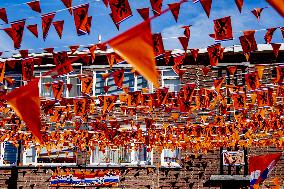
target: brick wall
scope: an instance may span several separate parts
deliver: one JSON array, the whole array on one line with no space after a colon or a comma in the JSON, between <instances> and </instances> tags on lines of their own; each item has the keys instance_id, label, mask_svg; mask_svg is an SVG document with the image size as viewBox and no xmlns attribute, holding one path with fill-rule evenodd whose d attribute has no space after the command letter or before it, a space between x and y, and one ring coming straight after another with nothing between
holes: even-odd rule
<instances>
[{"instance_id":1,"label":"brick wall","mask_svg":"<svg viewBox=\"0 0 284 189\"><path fill-rule=\"evenodd\" d=\"M186 152L183 155L181 163L182 167L181 169L171 168L162 168L158 169L159 159L160 156L154 152L154 157L155 159L154 164L156 167L153 172L139 167L128 168L122 169L121 180L119 184L119 188L150 188L155 189L157 188L170 189L174 188L179 189L200 189L204 188L203 183L209 179L210 175L219 174L219 151L213 151L215 152L210 152L206 155L199 155L197 158L193 155L189 155L189 159L185 160L184 156ZM9 180L14 183L17 183L17 188L29 188L42 189L49 188L49 180L52 174L52 170L40 168L41 169L18 169L18 180ZM283 183L284 175L284 157L283 155L268 179L266 180L261 188L269 188L272 184L271 179L277 176ZM11 170L0 170L0 188L7 188L8 186L9 178L11 174ZM255 155L279 152L281 152L281 150L274 148L260 148L256 149L249 149L249 155ZM226 168L224 168L225 174L226 172ZM232 169L232 173L234 173L234 169ZM215 189L212 186L211 189Z\"/></svg>"}]
</instances>

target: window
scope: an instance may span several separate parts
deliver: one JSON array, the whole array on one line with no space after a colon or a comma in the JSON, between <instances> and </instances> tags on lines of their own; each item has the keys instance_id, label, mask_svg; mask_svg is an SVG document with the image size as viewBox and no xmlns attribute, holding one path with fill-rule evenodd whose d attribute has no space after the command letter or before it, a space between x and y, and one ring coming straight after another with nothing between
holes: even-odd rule
<instances>
[{"instance_id":1,"label":"window","mask_svg":"<svg viewBox=\"0 0 284 189\"><path fill-rule=\"evenodd\" d=\"M44 165L48 164L48 165L52 164L56 165L60 164L69 165L76 165L77 158L75 154L75 147L63 146L59 146L52 148L54 149L49 150L48 151L46 147L40 147L30 146L30 147L24 150L23 160L23 164L26 165L34 165L32 164L40 165Z\"/></svg>"},{"instance_id":2,"label":"window","mask_svg":"<svg viewBox=\"0 0 284 189\"><path fill-rule=\"evenodd\" d=\"M0 156L1 154L0 160L0 164L1 166L6 165L16 165L17 162L18 150L12 143L6 141L0 144Z\"/></svg>"},{"instance_id":3,"label":"window","mask_svg":"<svg viewBox=\"0 0 284 189\"><path fill-rule=\"evenodd\" d=\"M162 86L165 87L169 88L169 92L179 91L181 82L178 75L177 76L173 70L163 70L162 73Z\"/></svg>"},{"instance_id":4,"label":"window","mask_svg":"<svg viewBox=\"0 0 284 189\"><path fill-rule=\"evenodd\" d=\"M135 165L138 164L142 165L151 164L151 157L152 153L147 152L146 148L141 148L136 151L132 149L127 149L123 147L116 148L112 148L106 147L105 151L100 151L99 147L97 145L94 150L91 152L90 163L93 164L97 165L112 164L116 165L117 164L131 164Z\"/></svg>"},{"instance_id":5,"label":"window","mask_svg":"<svg viewBox=\"0 0 284 189\"><path fill-rule=\"evenodd\" d=\"M181 158L181 152L179 148L178 148L174 150L168 149L163 149L161 156L161 165L165 167L180 167L179 163L178 163Z\"/></svg>"}]
</instances>

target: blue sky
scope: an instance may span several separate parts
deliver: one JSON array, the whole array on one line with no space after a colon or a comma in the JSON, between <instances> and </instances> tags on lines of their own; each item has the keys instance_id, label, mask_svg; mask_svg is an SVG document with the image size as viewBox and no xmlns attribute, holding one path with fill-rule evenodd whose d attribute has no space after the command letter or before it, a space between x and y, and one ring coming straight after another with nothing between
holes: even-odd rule
<instances>
[{"instance_id":1,"label":"blue sky","mask_svg":"<svg viewBox=\"0 0 284 189\"><path fill-rule=\"evenodd\" d=\"M284 26L283 18L271 7L264 9L259 22L251 12L252 8L269 6L265 0L244 0L244 4L242 14L240 14L233 0L213 0L210 18L208 19L199 2L195 4L190 1L182 5L178 22L176 23L170 12L159 17L152 22L152 33L161 32L164 38L164 44L166 49L182 48L177 39L169 39L173 37L183 36L183 29L179 28L184 25L192 25L191 30L191 38L189 42L189 48L204 48L215 43L207 34L213 33L213 20L227 16L232 16L232 21L235 40L224 42L221 44L226 47L239 43L238 37L243 34L238 31L255 29L255 30L273 27ZM89 15L93 16L92 28L91 35L77 36L74 24L73 18L68 11L58 12L53 21L64 20L65 22L62 39L60 40L53 26L52 25L45 43L42 38L41 23L40 14L33 11L25 4L29 0L0 0L0 7L5 7L8 15L9 22L21 19L28 18L25 25L38 24L39 28L39 39L35 38L26 28L25 30L21 49L34 49L30 52L42 52L41 48L54 47L56 51L67 50L69 45L86 45L98 42L98 34L102 34L102 40L105 41L111 38L133 26L143 21L136 10L137 8L150 7L150 0L129 0L133 13L132 17L121 23L119 32L115 27L109 15L110 9L105 7L102 1L98 0L73 0L73 6L90 2ZM66 8L60 0L41 0L41 4L42 14ZM13 42L4 31L0 31L0 51L18 52L13 49ZM280 30L276 30L272 42L278 43L283 41ZM258 43L265 43L263 38L265 31L256 32L256 38ZM179 0L164 0L163 5L163 9L167 8L168 3L176 2ZM0 28L10 27L10 25L0 21ZM5 53L3 56L8 56L9 53Z\"/></svg>"}]
</instances>

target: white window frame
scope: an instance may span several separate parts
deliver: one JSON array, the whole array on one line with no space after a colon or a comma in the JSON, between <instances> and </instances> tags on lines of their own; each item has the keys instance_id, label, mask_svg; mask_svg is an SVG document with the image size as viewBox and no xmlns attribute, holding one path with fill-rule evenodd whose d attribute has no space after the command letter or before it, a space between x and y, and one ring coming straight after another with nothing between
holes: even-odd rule
<instances>
[{"instance_id":1,"label":"white window frame","mask_svg":"<svg viewBox=\"0 0 284 189\"><path fill-rule=\"evenodd\" d=\"M77 156L76 159L76 163L38 163L37 160L39 155L38 154L37 150L34 152L36 153L35 156L35 162L27 162L27 153L29 149L24 149L23 152L23 160L22 158L23 162L22 160L23 165L28 165L26 166L30 165L39 166L37 165L44 166L68 166L77 165ZM35 145L31 145L30 147L35 147Z\"/></svg>"},{"instance_id":2,"label":"white window frame","mask_svg":"<svg viewBox=\"0 0 284 189\"><path fill-rule=\"evenodd\" d=\"M7 142L9 141L5 141L3 142L1 142L0 145L0 165L1 167L5 166L3 167L8 166L12 166L17 164L18 151L17 149L16 158L16 162L12 164L4 164L4 160L5 146L5 142Z\"/></svg>"},{"instance_id":3,"label":"white window frame","mask_svg":"<svg viewBox=\"0 0 284 189\"><path fill-rule=\"evenodd\" d=\"M95 166L104 165L122 165L120 166L130 165L134 166L139 164L140 165L147 165L147 160L145 161L137 161L136 155L137 151L136 151L133 149L132 148L130 155L130 162L126 163L116 163L110 162L108 163L104 162L100 163L96 162L93 161L94 152L95 151L91 150L90 161L90 165L97 165ZM153 162L153 151L149 152L145 152L147 153L150 153L150 157L151 159L150 163L152 166ZM131 146L133 147L134 145L132 142ZM120 149L116 149L112 151L118 150ZM100 152L99 150L98 152Z\"/></svg>"},{"instance_id":4,"label":"white window frame","mask_svg":"<svg viewBox=\"0 0 284 189\"><path fill-rule=\"evenodd\" d=\"M179 167L179 168L181 167L179 163L177 162L166 162L164 158L165 158L165 150L172 150L170 149L163 149L161 155L161 166L164 167ZM176 150L179 150L178 158L180 161L181 155L181 149L179 148L175 149L173 152L174 154Z\"/></svg>"}]
</instances>

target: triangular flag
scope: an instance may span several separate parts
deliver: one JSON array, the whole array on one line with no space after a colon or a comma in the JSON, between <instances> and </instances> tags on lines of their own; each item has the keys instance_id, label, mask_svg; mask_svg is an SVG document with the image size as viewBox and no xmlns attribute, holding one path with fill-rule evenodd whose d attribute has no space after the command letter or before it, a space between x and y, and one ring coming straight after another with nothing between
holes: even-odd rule
<instances>
[{"instance_id":1,"label":"triangular flag","mask_svg":"<svg viewBox=\"0 0 284 189\"><path fill-rule=\"evenodd\" d=\"M277 59L279 51L279 50L281 46L281 44L276 44L272 43L271 45L273 49L274 54Z\"/></svg>"},{"instance_id":2,"label":"triangular flag","mask_svg":"<svg viewBox=\"0 0 284 189\"><path fill-rule=\"evenodd\" d=\"M263 74L263 73L265 66L263 65L257 65L255 66L258 76L258 77L261 81Z\"/></svg>"},{"instance_id":3,"label":"triangular flag","mask_svg":"<svg viewBox=\"0 0 284 189\"><path fill-rule=\"evenodd\" d=\"M237 66L227 66L228 71L231 76L233 76L234 75L236 70L237 70Z\"/></svg>"},{"instance_id":4,"label":"triangular flag","mask_svg":"<svg viewBox=\"0 0 284 189\"><path fill-rule=\"evenodd\" d=\"M178 37L179 40L185 52L187 51L188 44L189 40L190 39L184 36L180 37Z\"/></svg>"},{"instance_id":5,"label":"triangular flag","mask_svg":"<svg viewBox=\"0 0 284 189\"><path fill-rule=\"evenodd\" d=\"M62 36L63 28L64 24L64 20L59 21L53 22L53 25L55 29L56 30L59 37L61 40Z\"/></svg>"},{"instance_id":6,"label":"triangular flag","mask_svg":"<svg viewBox=\"0 0 284 189\"><path fill-rule=\"evenodd\" d=\"M5 62L0 62L0 83L3 83L5 72Z\"/></svg>"},{"instance_id":7,"label":"triangular flag","mask_svg":"<svg viewBox=\"0 0 284 189\"><path fill-rule=\"evenodd\" d=\"M69 46L70 51L71 49L71 54L72 54L77 51L77 49L81 46L79 45L72 45L74 46Z\"/></svg>"},{"instance_id":8,"label":"triangular flag","mask_svg":"<svg viewBox=\"0 0 284 189\"><path fill-rule=\"evenodd\" d=\"M119 71L112 72L112 75L114 79L115 84L118 88L122 88L123 87L124 75L124 70L117 70Z\"/></svg>"},{"instance_id":9,"label":"triangular flag","mask_svg":"<svg viewBox=\"0 0 284 189\"><path fill-rule=\"evenodd\" d=\"M203 8L206 13L206 14L208 17L209 19L210 15L211 8L212 2L212 0L199 0Z\"/></svg>"},{"instance_id":10,"label":"triangular flag","mask_svg":"<svg viewBox=\"0 0 284 189\"><path fill-rule=\"evenodd\" d=\"M264 8L253 8L255 9L251 11L255 16L258 20L259 21L260 20L261 12L262 12Z\"/></svg>"},{"instance_id":11,"label":"triangular flag","mask_svg":"<svg viewBox=\"0 0 284 189\"><path fill-rule=\"evenodd\" d=\"M111 86L103 86L104 92L107 93L110 87Z\"/></svg>"},{"instance_id":12,"label":"triangular flag","mask_svg":"<svg viewBox=\"0 0 284 189\"><path fill-rule=\"evenodd\" d=\"M35 25L28 25L27 28L32 34L38 38L38 33L37 24L33 24Z\"/></svg>"},{"instance_id":13,"label":"triangular flag","mask_svg":"<svg viewBox=\"0 0 284 189\"><path fill-rule=\"evenodd\" d=\"M16 49L20 48L22 40L24 28L25 26L25 20L18 20L20 21L16 21L12 23L11 24L11 28L5 28L4 31L10 36L14 43L14 48Z\"/></svg>"},{"instance_id":14,"label":"triangular flag","mask_svg":"<svg viewBox=\"0 0 284 189\"><path fill-rule=\"evenodd\" d=\"M243 5L243 1L245 0L235 0L235 2L237 6L240 13L241 13Z\"/></svg>"},{"instance_id":15,"label":"triangular flag","mask_svg":"<svg viewBox=\"0 0 284 189\"><path fill-rule=\"evenodd\" d=\"M149 18L149 8L150 7L146 8L137 9L137 11L144 20L150 19Z\"/></svg>"},{"instance_id":16,"label":"triangular flag","mask_svg":"<svg viewBox=\"0 0 284 189\"><path fill-rule=\"evenodd\" d=\"M171 54L171 52L173 51L166 51L164 54L164 59L167 66L170 60Z\"/></svg>"},{"instance_id":17,"label":"triangular flag","mask_svg":"<svg viewBox=\"0 0 284 189\"><path fill-rule=\"evenodd\" d=\"M97 47L97 45L94 45L89 47L88 48L91 55L92 61L93 63L95 59L95 51Z\"/></svg>"},{"instance_id":18,"label":"triangular flag","mask_svg":"<svg viewBox=\"0 0 284 189\"><path fill-rule=\"evenodd\" d=\"M264 37L265 40L267 44L270 44L271 41L274 33L277 28L271 28L267 29L267 31Z\"/></svg>"},{"instance_id":19,"label":"triangular flag","mask_svg":"<svg viewBox=\"0 0 284 189\"><path fill-rule=\"evenodd\" d=\"M107 8L109 4L109 0L103 0L104 5L105 5Z\"/></svg>"},{"instance_id":20,"label":"triangular flag","mask_svg":"<svg viewBox=\"0 0 284 189\"><path fill-rule=\"evenodd\" d=\"M67 90L70 92L72 90L72 86L74 85L71 84L66 84Z\"/></svg>"},{"instance_id":21,"label":"triangular flag","mask_svg":"<svg viewBox=\"0 0 284 189\"><path fill-rule=\"evenodd\" d=\"M0 19L1 19L7 24L8 24L8 20L6 10L5 8L0 8Z\"/></svg>"},{"instance_id":22,"label":"triangular flag","mask_svg":"<svg viewBox=\"0 0 284 189\"><path fill-rule=\"evenodd\" d=\"M223 76L222 78L216 79L214 81L214 85L216 92L218 92L219 94L220 90L220 89L225 79Z\"/></svg>"},{"instance_id":23,"label":"triangular flag","mask_svg":"<svg viewBox=\"0 0 284 189\"><path fill-rule=\"evenodd\" d=\"M203 67L202 70L204 75L207 76L208 72L212 69L209 67Z\"/></svg>"},{"instance_id":24,"label":"triangular flag","mask_svg":"<svg viewBox=\"0 0 284 189\"><path fill-rule=\"evenodd\" d=\"M98 43L97 46L101 51L107 51L107 45L106 44Z\"/></svg>"},{"instance_id":25,"label":"triangular flag","mask_svg":"<svg viewBox=\"0 0 284 189\"><path fill-rule=\"evenodd\" d=\"M61 0L65 6L67 8L68 8L69 13L72 15L72 0Z\"/></svg>"},{"instance_id":26,"label":"triangular flag","mask_svg":"<svg viewBox=\"0 0 284 189\"><path fill-rule=\"evenodd\" d=\"M284 38L284 27L280 27L280 30L282 34L282 38Z\"/></svg>"},{"instance_id":27,"label":"triangular flag","mask_svg":"<svg viewBox=\"0 0 284 189\"><path fill-rule=\"evenodd\" d=\"M277 11L278 11L279 14L283 17L284 17L284 2L280 0L265 0Z\"/></svg>"},{"instance_id":28,"label":"triangular flag","mask_svg":"<svg viewBox=\"0 0 284 189\"><path fill-rule=\"evenodd\" d=\"M129 0L119 0L121 1L113 0L109 0L109 3L112 15L113 22L117 24L120 23L128 18L132 16L132 13L130 5L128 1Z\"/></svg>"},{"instance_id":29,"label":"triangular flag","mask_svg":"<svg viewBox=\"0 0 284 189\"><path fill-rule=\"evenodd\" d=\"M199 50L200 49L190 49L191 54L196 62L197 59Z\"/></svg>"},{"instance_id":30,"label":"triangular flag","mask_svg":"<svg viewBox=\"0 0 284 189\"><path fill-rule=\"evenodd\" d=\"M20 53L22 58L27 58L29 53L29 50L19 50L19 54Z\"/></svg>"},{"instance_id":31,"label":"triangular flag","mask_svg":"<svg viewBox=\"0 0 284 189\"><path fill-rule=\"evenodd\" d=\"M28 128L39 141L40 143L44 142L42 140L42 136L40 131L41 127L40 112L40 105L39 88L38 86L39 78L33 80L26 85L16 89L9 93L4 97L10 105L12 108L17 114L26 124Z\"/></svg>"},{"instance_id":32,"label":"triangular flag","mask_svg":"<svg viewBox=\"0 0 284 189\"><path fill-rule=\"evenodd\" d=\"M53 53L54 52L54 48L44 48L44 51L48 53Z\"/></svg>"},{"instance_id":33,"label":"triangular flag","mask_svg":"<svg viewBox=\"0 0 284 189\"><path fill-rule=\"evenodd\" d=\"M74 21L77 33L78 36L83 35L84 35L89 32L87 31L88 25L88 18L89 4L87 3L85 4L79 5L75 7L71 8L73 9L74 17Z\"/></svg>"},{"instance_id":34,"label":"triangular flag","mask_svg":"<svg viewBox=\"0 0 284 189\"><path fill-rule=\"evenodd\" d=\"M102 79L106 80L110 75L110 73L102 73L101 76L102 74Z\"/></svg>"},{"instance_id":35,"label":"triangular flag","mask_svg":"<svg viewBox=\"0 0 284 189\"><path fill-rule=\"evenodd\" d=\"M187 25L189 26L182 26L183 29L184 27L184 35L188 38L190 38L190 26L192 25Z\"/></svg>"},{"instance_id":36,"label":"triangular flag","mask_svg":"<svg viewBox=\"0 0 284 189\"><path fill-rule=\"evenodd\" d=\"M144 21L144 22L134 27L112 39L107 43L112 47L116 53L130 64L146 79L152 82L156 88L160 85L158 81L159 75L156 69L156 65L154 55L154 50L151 31L150 21Z\"/></svg>"},{"instance_id":37,"label":"triangular flag","mask_svg":"<svg viewBox=\"0 0 284 189\"><path fill-rule=\"evenodd\" d=\"M16 60L6 60L6 62L10 68L14 69L15 68Z\"/></svg>"},{"instance_id":38,"label":"triangular flag","mask_svg":"<svg viewBox=\"0 0 284 189\"><path fill-rule=\"evenodd\" d=\"M161 14L163 0L150 0L151 5L153 12L154 15L156 16Z\"/></svg>"},{"instance_id":39,"label":"triangular flag","mask_svg":"<svg viewBox=\"0 0 284 189\"><path fill-rule=\"evenodd\" d=\"M41 13L40 2L41 1L37 0L35 1L27 2L27 4L32 10L36 12Z\"/></svg>"},{"instance_id":40,"label":"triangular flag","mask_svg":"<svg viewBox=\"0 0 284 189\"><path fill-rule=\"evenodd\" d=\"M50 26L52 23L54 17L56 13L54 12L50 13L48 13L41 16L42 21L42 25L43 39L45 40L47 36L48 32L50 28Z\"/></svg>"},{"instance_id":41,"label":"triangular flag","mask_svg":"<svg viewBox=\"0 0 284 189\"><path fill-rule=\"evenodd\" d=\"M170 3L172 4L168 4L169 8L171 11L174 17L176 22L178 21L179 13L180 9L180 5L182 4L179 3Z\"/></svg>"},{"instance_id":42,"label":"triangular flag","mask_svg":"<svg viewBox=\"0 0 284 189\"><path fill-rule=\"evenodd\" d=\"M49 92L51 85L51 84L52 83L48 82L44 84L47 92L48 90Z\"/></svg>"}]
</instances>

